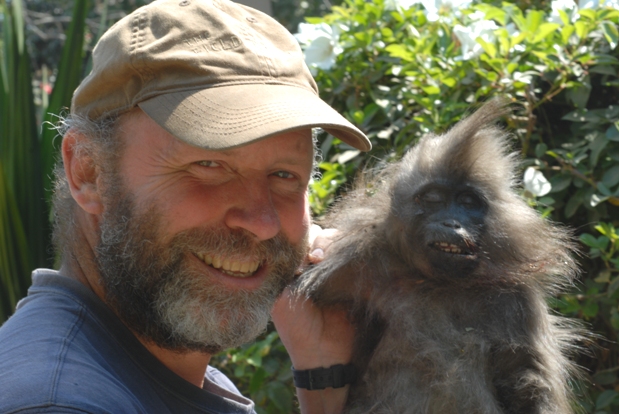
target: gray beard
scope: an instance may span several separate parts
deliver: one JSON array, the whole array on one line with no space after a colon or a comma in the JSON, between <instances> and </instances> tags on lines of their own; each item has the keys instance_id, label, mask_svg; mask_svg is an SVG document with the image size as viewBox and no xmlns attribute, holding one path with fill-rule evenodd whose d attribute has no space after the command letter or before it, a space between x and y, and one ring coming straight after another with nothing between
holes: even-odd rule
<instances>
[{"instance_id":1,"label":"gray beard","mask_svg":"<svg viewBox=\"0 0 619 414\"><path fill-rule=\"evenodd\" d=\"M177 234L167 243L161 243L161 216L155 206L141 214L136 210L133 198L119 192L106 200L114 200L103 215L100 227L100 242L96 249L96 260L108 303L128 327L140 337L163 348L180 352L191 351L214 353L249 342L265 330L270 317L270 311L277 297L291 281L307 250L307 240L296 247L280 234L272 239L257 243L248 231L217 228L187 230ZM253 290L232 290L188 266L193 259L189 255L197 252L222 256L253 257L266 263L270 272L260 288Z\"/></svg>"}]
</instances>

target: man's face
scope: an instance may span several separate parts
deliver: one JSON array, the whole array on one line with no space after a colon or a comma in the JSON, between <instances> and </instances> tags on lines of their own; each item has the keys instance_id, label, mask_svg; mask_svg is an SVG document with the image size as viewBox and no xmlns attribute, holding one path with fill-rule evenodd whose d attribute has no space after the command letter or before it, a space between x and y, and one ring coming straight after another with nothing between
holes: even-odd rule
<instances>
[{"instance_id":1,"label":"man's face","mask_svg":"<svg viewBox=\"0 0 619 414\"><path fill-rule=\"evenodd\" d=\"M131 329L145 339L165 348L213 352L249 341L265 329L274 299L290 281L295 270L306 253L308 228L310 223L306 191L312 168L313 154L310 131L287 133L227 151L209 151L196 148L177 140L140 111L135 111L123 121L121 132L125 145L117 172L103 174L105 211L100 220L100 241L97 247L97 260L108 302Z\"/></svg>"}]
</instances>

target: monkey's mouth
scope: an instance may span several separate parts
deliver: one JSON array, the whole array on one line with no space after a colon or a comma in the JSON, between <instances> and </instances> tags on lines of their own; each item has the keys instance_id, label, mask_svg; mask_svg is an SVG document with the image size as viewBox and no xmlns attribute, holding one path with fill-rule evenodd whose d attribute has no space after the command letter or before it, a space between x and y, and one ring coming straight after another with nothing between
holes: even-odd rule
<instances>
[{"instance_id":1,"label":"monkey's mouth","mask_svg":"<svg viewBox=\"0 0 619 414\"><path fill-rule=\"evenodd\" d=\"M446 242L435 242L431 244L430 243L430 247L439 251L453 255L464 256L468 258L474 258L477 256L471 247L467 246L459 246L455 244Z\"/></svg>"}]
</instances>

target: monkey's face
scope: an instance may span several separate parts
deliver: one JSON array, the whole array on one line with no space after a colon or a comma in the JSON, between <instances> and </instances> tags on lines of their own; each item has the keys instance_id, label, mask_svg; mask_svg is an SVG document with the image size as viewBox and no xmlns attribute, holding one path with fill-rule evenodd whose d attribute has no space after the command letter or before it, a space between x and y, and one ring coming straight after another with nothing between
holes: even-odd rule
<instances>
[{"instance_id":1,"label":"monkey's face","mask_svg":"<svg viewBox=\"0 0 619 414\"><path fill-rule=\"evenodd\" d=\"M409 256L405 260L418 269L428 278L449 278L466 277L476 268L479 262L480 241L482 234L488 205L481 194L476 191L474 187L465 183L449 182L432 182L421 187L413 194L412 201L406 202L408 211L402 211L397 214L403 225L402 229L406 234L399 240L409 246L401 246L400 252Z\"/></svg>"}]
</instances>

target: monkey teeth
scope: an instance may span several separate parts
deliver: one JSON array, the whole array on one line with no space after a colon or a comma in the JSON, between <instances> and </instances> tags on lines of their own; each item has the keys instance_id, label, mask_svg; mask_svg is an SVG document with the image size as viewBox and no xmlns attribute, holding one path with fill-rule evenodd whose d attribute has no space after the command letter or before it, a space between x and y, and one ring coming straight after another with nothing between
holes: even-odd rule
<instances>
[{"instance_id":1,"label":"monkey teeth","mask_svg":"<svg viewBox=\"0 0 619 414\"><path fill-rule=\"evenodd\" d=\"M208 265L213 267L231 276L243 278L253 275L260 265L260 261L238 261L227 258L223 258L219 256L214 256L195 253L198 258Z\"/></svg>"},{"instance_id":2,"label":"monkey teeth","mask_svg":"<svg viewBox=\"0 0 619 414\"><path fill-rule=\"evenodd\" d=\"M459 247L453 244L448 243L444 242L438 242L433 244L433 246L444 252L454 254L459 254L470 255L471 253L472 252L466 251L464 251Z\"/></svg>"}]
</instances>

